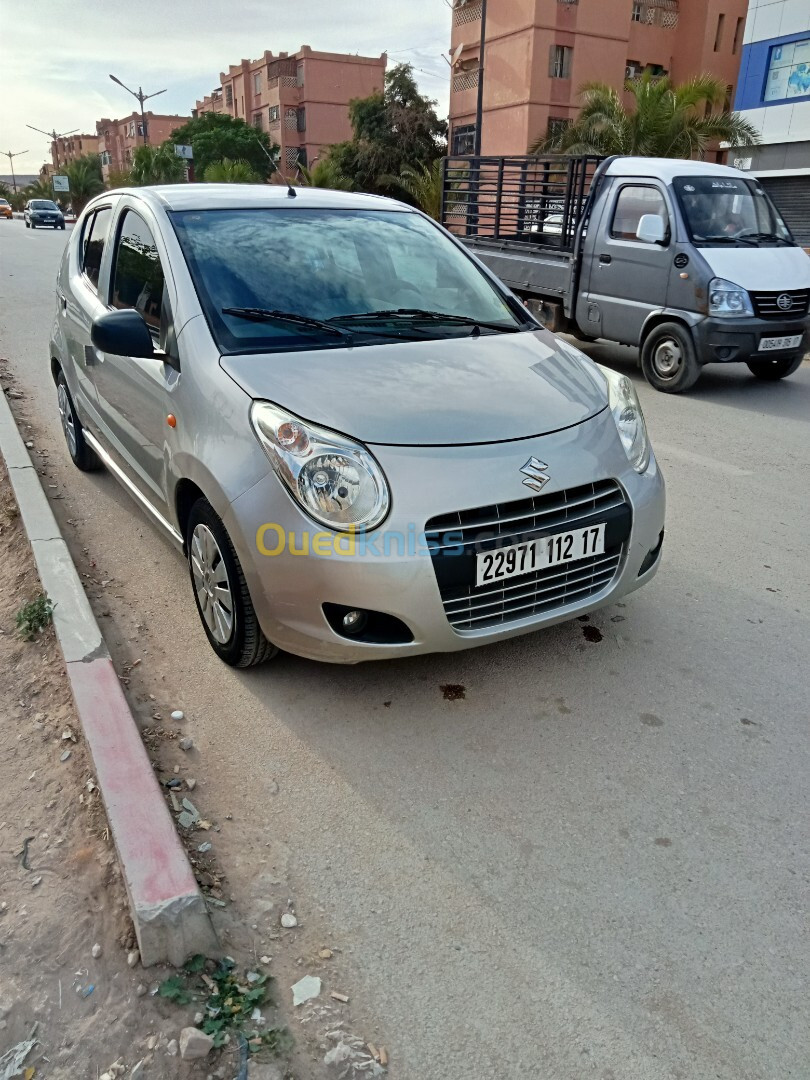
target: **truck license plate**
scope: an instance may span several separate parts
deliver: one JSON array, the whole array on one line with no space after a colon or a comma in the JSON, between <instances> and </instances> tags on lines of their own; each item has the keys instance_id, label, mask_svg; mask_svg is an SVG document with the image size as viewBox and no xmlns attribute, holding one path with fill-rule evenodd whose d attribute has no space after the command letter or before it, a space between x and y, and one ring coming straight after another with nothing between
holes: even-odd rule
<instances>
[{"instance_id":1,"label":"truck license plate","mask_svg":"<svg viewBox=\"0 0 810 1080\"><path fill-rule=\"evenodd\" d=\"M784 350L785 349L797 348L800 344L802 339L802 335L794 335L792 336L770 337L765 337L760 340L758 351Z\"/></svg>"},{"instance_id":2,"label":"truck license plate","mask_svg":"<svg viewBox=\"0 0 810 1080\"><path fill-rule=\"evenodd\" d=\"M605 549L605 522L597 525L516 544L478 554L476 568L476 587L542 569L558 564L570 562L603 553Z\"/></svg>"}]
</instances>

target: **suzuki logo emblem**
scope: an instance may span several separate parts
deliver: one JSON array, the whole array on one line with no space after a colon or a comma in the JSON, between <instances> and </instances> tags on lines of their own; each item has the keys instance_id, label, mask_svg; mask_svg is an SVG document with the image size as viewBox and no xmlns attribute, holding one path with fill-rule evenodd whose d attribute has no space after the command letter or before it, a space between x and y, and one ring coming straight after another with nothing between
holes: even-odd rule
<instances>
[{"instance_id":1,"label":"suzuki logo emblem","mask_svg":"<svg viewBox=\"0 0 810 1080\"><path fill-rule=\"evenodd\" d=\"M789 294L783 293L778 296L776 303L780 310L784 311L792 309L793 304L793 299Z\"/></svg>"},{"instance_id":2,"label":"suzuki logo emblem","mask_svg":"<svg viewBox=\"0 0 810 1080\"><path fill-rule=\"evenodd\" d=\"M548 469L547 465L535 457L532 457L521 467L520 472L525 474L526 478L522 481L524 485L537 491L541 491L544 486L549 482L550 478L544 471Z\"/></svg>"}]
</instances>

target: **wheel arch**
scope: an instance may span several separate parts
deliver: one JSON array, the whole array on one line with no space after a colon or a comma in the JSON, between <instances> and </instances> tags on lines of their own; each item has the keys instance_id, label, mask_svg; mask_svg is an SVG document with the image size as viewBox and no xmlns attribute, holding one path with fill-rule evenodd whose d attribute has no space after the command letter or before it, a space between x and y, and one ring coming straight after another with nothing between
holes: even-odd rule
<instances>
[{"instance_id":1,"label":"wheel arch","mask_svg":"<svg viewBox=\"0 0 810 1080\"><path fill-rule=\"evenodd\" d=\"M665 323L678 323L688 331L692 339L697 355L698 349L698 342L695 332L695 328L703 317L699 314L676 309L668 309L664 308L651 312L645 321L639 339L638 347L641 352L650 333L658 326Z\"/></svg>"}]
</instances>

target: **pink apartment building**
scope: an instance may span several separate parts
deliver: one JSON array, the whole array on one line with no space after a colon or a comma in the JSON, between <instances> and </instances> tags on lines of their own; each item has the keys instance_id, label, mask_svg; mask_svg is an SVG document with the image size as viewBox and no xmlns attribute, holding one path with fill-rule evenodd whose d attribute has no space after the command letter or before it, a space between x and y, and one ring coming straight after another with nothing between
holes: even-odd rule
<instances>
[{"instance_id":1,"label":"pink apartment building","mask_svg":"<svg viewBox=\"0 0 810 1080\"><path fill-rule=\"evenodd\" d=\"M352 137L348 108L349 101L383 90L387 56L371 57L318 52L305 45L292 55L267 51L257 60L243 60L220 74L221 85L195 105L194 116L207 111L225 112L267 132L271 140L280 145L280 167L290 174L299 162L311 166L330 145Z\"/></svg>"},{"instance_id":2,"label":"pink apartment building","mask_svg":"<svg viewBox=\"0 0 810 1080\"><path fill-rule=\"evenodd\" d=\"M734 101L748 0L488 0L484 49L481 153L495 155L524 154L536 137L547 135L577 116L579 87L587 81L602 81L620 89L626 80L649 70L657 74L669 74L677 83L706 71L723 80L728 88L727 101ZM481 50L482 0L454 0L451 45L454 62L450 102L450 149L453 154L473 153Z\"/></svg>"},{"instance_id":3,"label":"pink apartment building","mask_svg":"<svg viewBox=\"0 0 810 1080\"><path fill-rule=\"evenodd\" d=\"M102 173L106 182L111 171L123 171L130 168L134 149L144 143L142 121L140 112L133 111L129 116L115 120L103 118L97 121L96 128L98 139L97 148L101 157ZM169 138L172 131L189 120L188 116L156 114L148 110L145 114L146 124L146 142L151 145L158 146Z\"/></svg>"},{"instance_id":4,"label":"pink apartment building","mask_svg":"<svg viewBox=\"0 0 810 1080\"><path fill-rule=\"evenodd\" d=\"M99 137L95 134L71 134L57 139L51 143L51 158L55 172L83 155L98 153Z\"/></svg>"}]
</instances>

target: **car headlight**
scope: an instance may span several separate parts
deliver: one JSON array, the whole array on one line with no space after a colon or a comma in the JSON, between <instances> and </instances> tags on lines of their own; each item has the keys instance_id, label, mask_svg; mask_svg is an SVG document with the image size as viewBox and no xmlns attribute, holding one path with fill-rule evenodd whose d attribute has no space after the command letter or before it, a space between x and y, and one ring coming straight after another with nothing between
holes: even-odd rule
<instances>
[{"instance_id":1,"label":"car headlight","mask_svg":"<svg viewBox=\"0 0 810 1080\"><path fill-rule=\"evenodd\" d=\"M720 278L716 278L711 281L709 288L709 315L717 317L730 317L754 314L748 292L730 281Z\"/></svg>"},{"instance_id":2,"label":"car headlight","mask_svg":"<svg viewBox=\"0 0 810 1080\"><path fill-rule=\"evenodd\" d=\"M639 473L643 473L648 467L650 460L650 445L643 414L633 383L628 377L597 364L600 369L608 385L609 405L619 436L626 454L633 468Z\"/></svg>"},{"instance_id":3,"label":"car headlight","mask_svg":"<svg viewBox=\"0 0 810 1080\"><path fill-rule=\"evenodd\" d=\"M253 403L250 414L251 424L278 477L301 507L317 521L333 529L362 528L371 529L382 523L388 512L390 499L387 482L381 468L365 447L344 436L305 421L271 403L258 401Z\"/></svg>"}]
</instances>

